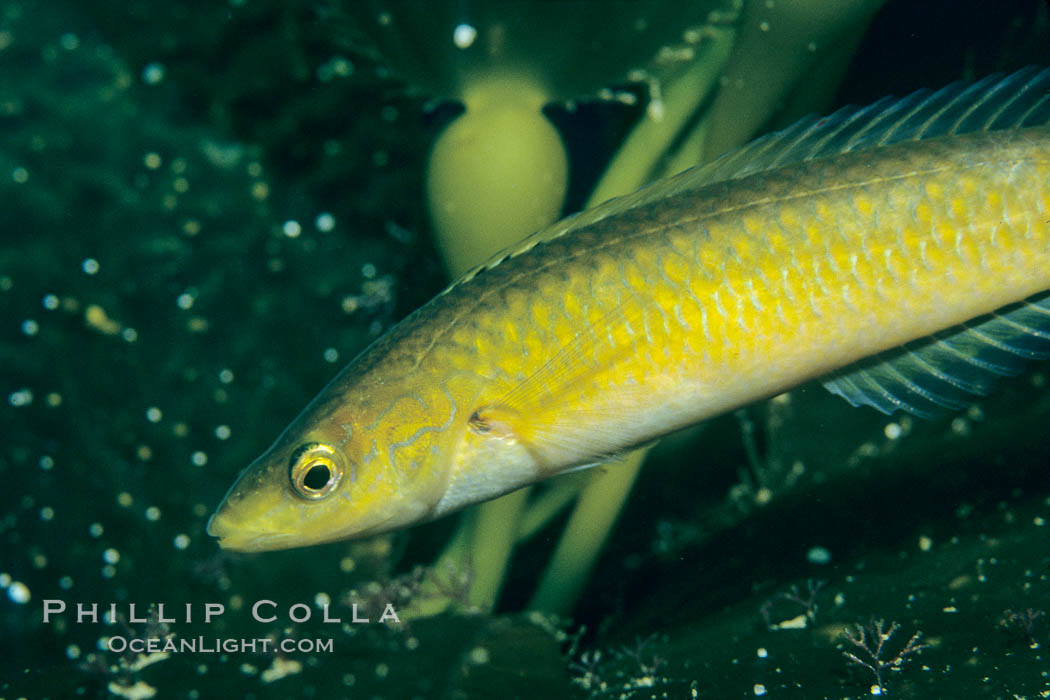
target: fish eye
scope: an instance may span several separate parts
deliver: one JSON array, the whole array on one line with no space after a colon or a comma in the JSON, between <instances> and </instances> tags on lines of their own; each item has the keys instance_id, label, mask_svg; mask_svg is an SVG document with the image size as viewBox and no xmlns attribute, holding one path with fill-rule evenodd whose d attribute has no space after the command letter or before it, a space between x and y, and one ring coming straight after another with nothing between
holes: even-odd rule
<instances>
[{"instance_id":1,"label":"fish eye","mask_svg":"<svg viewBox=\"0 0 1050 700\"><path fill-rule=\"evenodd\" d=\"M334 491L342 479L343 469L332 447L319 443L308 443L303 445L294 452L290 461L290 478L294 491L301 497L312 500L324 498Z\"/></svg>"}]
</instances>

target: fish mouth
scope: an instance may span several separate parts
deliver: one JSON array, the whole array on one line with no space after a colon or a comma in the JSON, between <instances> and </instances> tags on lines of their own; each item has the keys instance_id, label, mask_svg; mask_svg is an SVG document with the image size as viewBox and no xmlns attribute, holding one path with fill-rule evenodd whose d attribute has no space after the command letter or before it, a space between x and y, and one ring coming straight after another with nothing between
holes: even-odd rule
<instances>
[{"instance_id":1,"label":"fish mouth","mask_svg":"<svg viewBox=\"0 0 1050 700\"><path fill-rule=\"evenodd\" d=\"M366 529L355 529L348 534L340 533L327 533L321 537L309 538L300 533L287 533L247 529L231 522L227 514L221 509L210 517L206 527L207 534L218 539L218 544L223 550L248 553L270 551L303 547L340 540L361 538L384 532L389 529L388 523L394 518L388 518Z\"/></svg>"},{"instance_id":2,"label":"fish mouth","mask_svg":"<svg viewBox=\"0 0 1050 700\"><path fill-rule=\"evenodd\" d=\"M210 517L206 526L206 531L209 536L217 538L219 546L224 550L235 552L259 552L304 547L336 541L362 538L384 533L397 526L398 522L394 513L388 516L363 527L360 522L339 530L325 531L320 533L286 532L245 527L243 518L236 518L226 501Z\"/></svg>"},{"instance_id":3,"label":"fish mouth","mask_svg":"<svg viewBox=\"0 0 1050 700\"><path fill-rule=\"evenodd\" d=\"M225 550L239 552L257 552L291 548L304 545L302 538L290 533L277 533L246 529L231 523L225 513L221 509L211 516L206 527L207 534L218 539L219 546Z\"/></svg>"}]
</instances>

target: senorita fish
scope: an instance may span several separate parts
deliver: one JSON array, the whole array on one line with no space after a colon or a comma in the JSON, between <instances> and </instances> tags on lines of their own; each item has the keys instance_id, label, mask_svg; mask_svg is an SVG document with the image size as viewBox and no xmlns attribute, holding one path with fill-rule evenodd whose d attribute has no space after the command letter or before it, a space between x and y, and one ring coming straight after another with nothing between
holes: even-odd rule
<instances>
[{"instance_id":1,"label":"senorita fish","mask_svg":"<svg viewBox=\"0 0 1050 700\"><path fill-rule=\"evenodd\" d=\"M1050 70L1027 69L1011 76L841 111L828 118L806 120L715 161L557 223L473 271L412 314L352 361L235 483L207 528L229 550L264 550L312 544L406 527L612 455L698 421L816 378L852 403L924 415L988 392L996 376L1018 372L1025 360L1050 355Z\"/></svg>"}]
</instances>

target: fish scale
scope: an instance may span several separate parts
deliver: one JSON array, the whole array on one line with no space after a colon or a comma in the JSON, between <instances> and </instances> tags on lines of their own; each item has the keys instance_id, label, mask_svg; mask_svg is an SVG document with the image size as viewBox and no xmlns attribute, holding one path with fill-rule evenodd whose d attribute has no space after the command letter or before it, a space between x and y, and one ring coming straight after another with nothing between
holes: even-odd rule
<instances>
[{"instance_id":1,"label":"fish scale","mask_svg":"<svg viewBox=\"0 0 1050 700\"><path fill-rule=\"evenodd\" d=\"M506 296L532 293L557 321L536 325L533 311L509 322L531 328L535 343L547 348L568 346L594 321L580 310L594 307L618 319L586 345L586 353L615 386L618 373L651 376L684 366L693 376L733 373L758 397L948 325L960 323L1048 288L1047 223L1036 214L1046 211L1046 192L1040 194L1026 182L1050 182L1050 136L1045 129L1005 134L989 133L953 138L949 143L909 142L874 153L853 153L807 165L806 169L758 175L728 183L699 198L692 192L621 219L605 220L501 263L499 274L483 273L448 294L468 307L491 297L507 311ZM515 369L487 389L495 400L524 378L540 372L547 355L522 352L522 343L506 339L498 328L476 329L490 336L483 353L461 344L435 345L430 354L435 364L465 352L471 357L464 365L485 366L515 358ZM745 375L761 363L814 353L822 357L768 382L756 383ZM663 362L647 366L645 353L621 353L621 345L639 343L670 349ZM638 306L651 338L627 322L625 307ZM993 189L1006 206L990 210L974 199ZM685 352L685 336L705 346L704 353ZM444 311L456 319L470 313L452 305ZM963 290L946 287L962 280L972 280ZM591 302L587 308L575 301L585 294Z\"/></svg>"},{"instance_id":2,"label":"fish scale","mask_svg":"<svg viewBox=\"0 0 1050 700\"><path fill-rule=\"evenodd\" d=\"M208 528L227 548L254 550L295 546L379 532L426 520L557 473L595 463L672 431L818 377L852 404L924 415L959 406L990 389L996 376L1018 372L1026 359L1050 356L1050 123L1050 71L1025 70L1012 76L842 111L822 120L807 120L716 161L558 223L468 274L410 316L349 364L232 488ZM332 492L304 493L295 476L316 444Z\"/></svg>"}]
</instances>

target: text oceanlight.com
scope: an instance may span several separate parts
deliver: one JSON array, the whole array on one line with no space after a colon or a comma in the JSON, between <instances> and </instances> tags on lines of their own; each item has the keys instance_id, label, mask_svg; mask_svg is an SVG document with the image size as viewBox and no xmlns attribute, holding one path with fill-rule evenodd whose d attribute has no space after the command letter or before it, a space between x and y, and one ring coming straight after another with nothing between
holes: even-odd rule
<instances>
[{"instance_id":1,"label":"text oceanlight.com","mask_svg":"<svg viewBox=\"0 0 1050 700\"><path fill-rule=\"evenodd\" d=\"M239 639L235 638L209 638L202 636L191 638L129 638L121 636L113 636L105 640L107 651L118 653L130 652L140 654L205 653L295 653L331 653L333 649L333 639L288 639L276 640L268 638Z\"/></svg>"}]
</instances>

